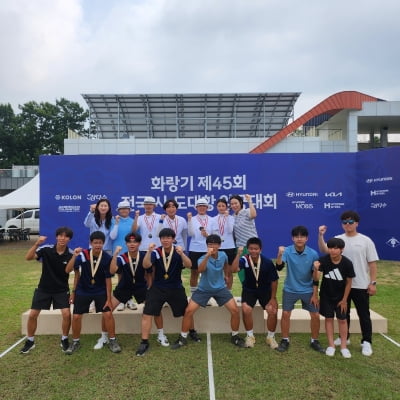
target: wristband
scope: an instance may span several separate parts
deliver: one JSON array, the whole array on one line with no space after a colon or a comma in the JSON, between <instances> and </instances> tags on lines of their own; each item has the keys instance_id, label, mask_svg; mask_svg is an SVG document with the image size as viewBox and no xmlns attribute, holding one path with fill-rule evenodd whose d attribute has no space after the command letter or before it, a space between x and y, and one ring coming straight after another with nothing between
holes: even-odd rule
<instances>
[{"instance_id":1,"label":"wristband","mask_svg":"<svg viewBox=\"0 0 400 400\"><path fill-rule=\"evenodd\" d=\"M368 284L371 285L376 286L377 282L376 281L372 281Z\"/></svg>"},{"instance_id":2,"label":"wristband","mask_svg":"<svg viewBox=\"0 0 400 400\"><path fill-rule=\"evenodd\" d=\"M319 284L319 281L317 280L313 280L313 286L317 286L318 288Z\"/></svg>"}]
</instances>

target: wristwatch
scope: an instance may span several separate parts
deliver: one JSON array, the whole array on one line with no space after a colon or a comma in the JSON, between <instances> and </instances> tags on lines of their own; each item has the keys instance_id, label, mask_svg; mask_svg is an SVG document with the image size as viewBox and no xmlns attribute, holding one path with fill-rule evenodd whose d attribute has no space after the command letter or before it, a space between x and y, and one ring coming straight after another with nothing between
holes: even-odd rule
<instances>
[{"instance_id":1,"label":"wristwatch","mask_svg":"<svg viewBox=\"0 0 400 400\"><path fill-rule=\"evenodd\" d=\"M368 284L371 285L372 285L376 286L377 282L376 281L372 281Z\"/></svg>"}]
</instances>

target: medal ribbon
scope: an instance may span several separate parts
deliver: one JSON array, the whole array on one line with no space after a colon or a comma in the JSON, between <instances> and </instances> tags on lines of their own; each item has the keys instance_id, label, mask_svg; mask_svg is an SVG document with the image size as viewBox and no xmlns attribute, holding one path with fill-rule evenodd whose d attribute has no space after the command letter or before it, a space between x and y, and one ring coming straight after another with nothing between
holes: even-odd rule
<instances>
[{"instance_id":1,"label":"medal ribbon","mask_svg":"<svg viewBox=\"0 0 400 400\"><path fill-rule=\"evenodd\" d=\"M251 257L250 255L249 258L250 264L254 274L256 281L257 285L258 284L258 280L260 269L261 261L261 257L259 256L257 261L257 265L255 266Z\"/></svg>"},{"instance_id":2,"label":"medal ribbon","mask_svg":"<svg viewBox=\"0 0 400 400\"><path fill-rule=\"evenodd\" d=\"M197 219L202 227L206 229L208 224L208 216L205 216L205 217L203 220L198 214Z\"/></svg>"},{"instance_id":3,"label":"medal ribbon","mask_svg":"<svg viewBox=\"0 0 400 400\"><path fill-rule=\"evenodd\" d=\"M99 267L101 261L102 255L102 251L100 251L100 253L96 261L94 261L93 256L93 250L91 250L90 253L90 263L91 267L92 279L94 279L94 277Z\"/></svg>"},{"instance_id":4,"label":"medal ribbon","mask_svg":"<svg viewBox=\"0 0 400 400\"><path fill-rule=\"evenodd\" d=\"M166 219L168 224L173 231L174 229L175 234L177 233L178 227L178 218L176 217L173 219L167 216Z\"/></svg>"},{"instance_id":5,"label":"medal ribbon","mask_svg":"<svg viewBox=\"0 0 400 400\"><path fill-rule=\"evenodd\" d=\"M172 256L174 252L174 246L172 246L171 251L168 257L168 261L167 259L164 248L162 248L162 257L166 274L168 274L169 267L172 260Z\"/></svg>"},{"instance_id":6,"label":"medal ribbon","mask_svg":"<svg viewBox=\"0 0 400 400\"><path fill-rule=\"evenodd\" d=\"M152 232L154 225L156 216L153 213L151 217L148 217L145 214L144 219L144 221L149 232ZM150 219L150 218L151 218L151 222Z\"/></svg>"},{"instance_id":7,"label":"medal ribbon","mask_svg":"<svg viewBox=\"0 0 400 400\"><path fill-rule=\"evenodd\" d=\"M226 222L227 216L225 215L221 216L220 214L218 217L218 221L219 231L221 235L221 237L223 236Z\"/></svg>"},{"instance_id":8,"label":"medal ribbon","mask_svg":"<svg viewBox=\"0 0 400 400\"><path fill-rule=\"evenodd\" d=\"M128 257L131 273L132 271L133 282L134 280L136 271L140 258L140 254L138 251L134 263L129 252L128 253Z\"/></svg>"}]
</instances>

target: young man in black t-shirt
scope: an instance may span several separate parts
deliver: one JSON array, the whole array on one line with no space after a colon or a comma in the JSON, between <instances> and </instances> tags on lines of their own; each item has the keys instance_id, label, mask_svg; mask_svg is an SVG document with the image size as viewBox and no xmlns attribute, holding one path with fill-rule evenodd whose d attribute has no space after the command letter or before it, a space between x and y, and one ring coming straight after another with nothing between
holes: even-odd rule
<instances>
[{"instance_id":1,"label":"young man in black t-shirt","mask_svg":"<svg viewBox=\"0 0 400 400\"><path fill-rule=\"evenodd\" d=\"M31 308L28 318L27 325L27 339L23 347L20 352L24 354L35 348L34 334L37 328L37 320L42 309L49 310L52 304L54 309L61 309L62 319L62 329L61 346L63 351L66 351L69 345L68 336L71 323L71 317L69 299L70 294L68 281L69 275L65 270L66 266L72 255L72 251L68 248L68 244L73 236L72 230L67 227L59 227L56 231L56 245L42 245L47 241L47 236L40 236L33 246L29 249L25 257L28 260L36 260L42 262L42 271L38 286L34 292Z\"/></svg>"},{"instance_id":2,"label":"young man in black t-shirt","mask_svg":"<svg viewBox=\"0 0 400 400\"><path fill-rule=\"evenodd\" d=\"M355 275L352 262L342 254L345 244L343 240L337 237L327 240L327 246L329 254L314 262L314 271L313 275L314 283L314 296L316 295L320 271L322 274L322 282L320 290L320 306L319 310L320 314L325 317L325 328L328 341L328 346L325 352L327 356L334 356L335 352L334 337L334 325L333 321L335 314L338 321L339 333L341 340L341 353L344 358L350 358L352 353L346 348L347 336L347 318L348 297L351 289L352 279Z\"/></svg>"}]
</instances>

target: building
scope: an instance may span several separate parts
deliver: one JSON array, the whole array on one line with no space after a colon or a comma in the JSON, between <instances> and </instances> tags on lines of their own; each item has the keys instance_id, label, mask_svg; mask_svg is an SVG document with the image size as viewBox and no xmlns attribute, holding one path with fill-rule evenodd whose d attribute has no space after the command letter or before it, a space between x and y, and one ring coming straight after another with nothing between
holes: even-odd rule
<instances>
[{"instance_id":1,"label":"building","mask_svg":"<svg viewBox=\"0 0 400 400\"><path fill-rule=\"evenodd\" d=\"M355 91L344 91L332 95L298 118L294 120L294 105L301 93L247 93L225 94L156 94L121 95L115 94L83 95L88 105L90 113L91 139L83 138L71 132L65 142L64 154L167 154L256 153L273 152L277 153L352 152L367 148L384 147L399 143L388 140L392 134L400 134L400 101L387 101ZM357 145L361 137L365 143Z\"/></svg>"}]
</instances>

